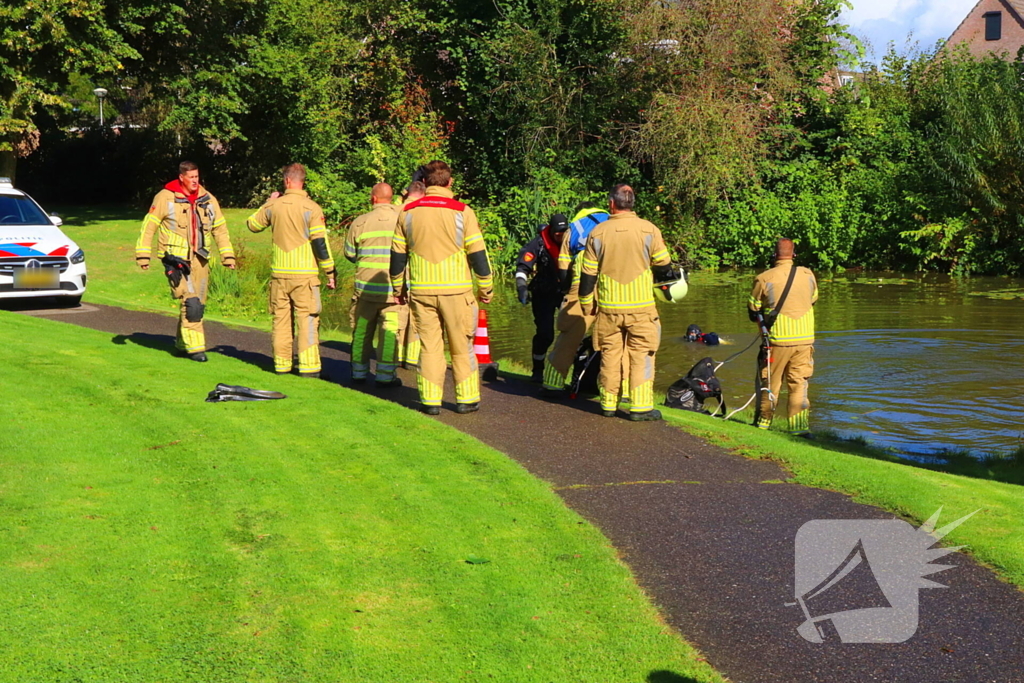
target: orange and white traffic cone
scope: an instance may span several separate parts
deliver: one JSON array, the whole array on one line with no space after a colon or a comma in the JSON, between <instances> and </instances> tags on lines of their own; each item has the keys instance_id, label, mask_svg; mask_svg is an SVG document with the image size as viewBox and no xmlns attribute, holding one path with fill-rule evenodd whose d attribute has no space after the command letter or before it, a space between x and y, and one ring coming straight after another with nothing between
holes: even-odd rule
<instances>
[{"instance_id":1,"label":"orange and white traffic cone","mask_svg":"<svg viewBox=\"0 0 1024 683\"><path fill-rule=\"evenodd\" d=\"M484 380L490 382L496 380L498 376L498 363L492 362L490 352L486 310L480 308L478 318L478 325L474 339L474 351L477 357L478 364Z\"/></svg>"}]
</instances>

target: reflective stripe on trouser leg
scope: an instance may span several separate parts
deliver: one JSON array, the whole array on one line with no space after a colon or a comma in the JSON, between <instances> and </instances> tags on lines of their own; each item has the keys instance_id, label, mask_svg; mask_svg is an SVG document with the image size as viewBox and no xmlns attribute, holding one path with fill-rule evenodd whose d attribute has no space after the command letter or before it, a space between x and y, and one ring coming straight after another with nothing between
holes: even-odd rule
<instances>
[{"instance_id":1,"label":"reflective stripe on trouser leg","mask_svg":"<svg viewBox=\"0 0 1024 683\"><path fill-rule=\"evenodd\" d=\"M595 345L601 352L601 364L599 376L599 386L602 409L608 411L617 409L622 379L621 373L622 367L622 357L624 349L624 331L620 324L624 316L606 313L602 311L598 315L594 325L594 333Z\"/></svg>"},{"instance_id":2,"label":"reflective stripe on trouser leg","mask_svg":"<svg viewBox=\"0 0 1024 683\"><path fill-rule=\"evenodd\" d=\"M661 337L661 325L657 314L646 313L626 315L626 337L625 341L629 362L629 387L623 390L630 392L631 402L630 413L647 413L654 409L654 398L655 360Z\"/></svg>"},{"instance_id":3,"label":"reflective stripe on trouser leg","mask_svg":"<svg viewBox=\"0 0 1024 683\"><path fill-rule=\"evenodd\" d=\"M789 354L785 377L788 393L788 429L794 433L805 433L809 431L809 415L808 382L813 373L813 345L808 345L794 347L785 347Z\"/></svg>"},{"instance_id":4,"label":"reflective stripe on trouser leg","mask_svg":"<svg viewBox=\"0 0 1024 683\"><path fill-rule=\"evenodd\" d=\"M270 283L269 298L269 307L272 317L272 345L274 358L275 372L286 373L291 371L293 363L293 315L290 295L291 281L284 279L272 278Z\"/></svg>"},{"instance_id":5,"label":"reflective stripe on trouser leg","mask_svg":"<svg viewBox=\"0 0 1024 683\"><path fill-rule=\"evenodd\" d=\"M388 382L394 379L399 350L399 342L401 329L400 318L400 313L397 307L390 307L383 311L380 327L379 350L376 371L376 381L381 382Z\"/></svg>"},{"instance_id":6,"label":"reflective stripe on trouser leg","mask_svg":"<svg viewBox=\"0 0 1024 683\"><path fill-rule=\"evenodd\" d=\"M356 379L365 379L370 369L370 357L378 319L378 313L385 304L377 302L368 301L361 297L354 303L352 316L354 321L351 357L352 369L352 376Z\"/></svg>"},{"instance_id":7,"label":"reflective stripe on trouser leg","mask_svg":"<svg viewBox=\"0 0 1024 683\"><path fill-rule=\"evenodd\" d=\"M556 327L559 333L556 338L552 350L547 354L543 386L548 389L559 390L564 388L575 360L577 351L594 319L593 316L585 315L578 300L564 303L557 316Z\"/></svg>"},{"instance_id":8,"label":"reflective stripe on trouser leg","mask_svg":"<svg viewBox=\"0 0 1024 683\"><path fill-rule=\"evenodd\" d=\"M296 332L298 356L298 369L300 373L317 373L321 371L321 365L318 330L321 307L319 280L312 280L304 283L293 290L292 299L295 310Z\"/></svg>"},{"instance_id":9,"label":"reflective stripe on trouser leg","mask_svg":"<svg viewBox=\"0 0 1024 683\"><path fill-rule=\"evenodd\" d=\"M563 390L567 382L568 372L561 373L550 361L545 364L543 383L544 388L552 390Z\"/></svg>"},{"instance_id":10,"label":"reflective stripe on trouser leg","mask_svg":"<svg viewBox=\"0 0 1024 683\"><path fill-rule=\"evenodd\" d=\"M417 296L413 293L410 297L410 309L418 331L421 344L420 366L417 375L417 382L421 403L426 406L441 406L446 369L440 313L438 307L437 296Z\"/></svg>"},{"instance_id":11,"label":"reflective stripe on trouser leg","mask_svg":"<svg viewBox=\"0 0 1024 683\"><path fill-rule=\"evenodd\" d=\"M457 403L476 403L480 401L479 367L474 348L474 338L478 321L478 305L472 293L437 297L449 346Z\"/></svg>"},{"instance_id":12,"label":"reflective stripe on trouser leg","mask_svg":"<svg viewBox=\"0 0 1024 683\"><path fill-rule=\"evenodd\" d=\"M176 342L176 347L190 354L202 352L206 350L205 334L202 320L194 322L188 321L186 299L194 297L199 299L202 304L206 304L209 275L209 264L193 253L190 260L191 274L187 277L183 277L178 286L173 290L172 295L181 300L178 328Z\"/></svg>"}]
</instances>

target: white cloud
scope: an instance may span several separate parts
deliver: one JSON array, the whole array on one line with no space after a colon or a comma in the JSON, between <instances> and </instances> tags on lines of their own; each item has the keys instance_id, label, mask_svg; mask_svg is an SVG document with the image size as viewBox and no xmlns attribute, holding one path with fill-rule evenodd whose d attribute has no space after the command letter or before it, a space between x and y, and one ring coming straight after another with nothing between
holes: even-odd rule
<instances>
[{"instance_id":1,"label":"white cloud","mask_svg":"<svg viewBox=\"0 0 1024 683\"><path fill-rule=\"evenodd\" d=\"M840 21L850 26L853 33L865 39L872 46L875 57L880 57L889 42L893 42L901 49L910 34L924 48L930 48L937 40L948 38L978 0L853 0L854 7L842 14Z\"/></svg>"}]
</instances>

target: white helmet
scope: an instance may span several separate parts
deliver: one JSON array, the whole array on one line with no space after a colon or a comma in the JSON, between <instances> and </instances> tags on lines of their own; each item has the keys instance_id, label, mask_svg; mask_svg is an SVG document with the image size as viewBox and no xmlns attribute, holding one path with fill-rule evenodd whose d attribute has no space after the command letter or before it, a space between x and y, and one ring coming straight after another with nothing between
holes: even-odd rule
<instances>
[{"instance_id":1,"label":"white helmet","mask_svg":"<svg viewBox=\"0 0 1024 683\"><path fill-rule=\"evenodd\" d=\"M677 279L670 280L654 284L654 292L657 299L669 303L677 303L683 299L688 293L688 283L684 269L679 269L679 275Z\"/></svg>"}]
</instances>

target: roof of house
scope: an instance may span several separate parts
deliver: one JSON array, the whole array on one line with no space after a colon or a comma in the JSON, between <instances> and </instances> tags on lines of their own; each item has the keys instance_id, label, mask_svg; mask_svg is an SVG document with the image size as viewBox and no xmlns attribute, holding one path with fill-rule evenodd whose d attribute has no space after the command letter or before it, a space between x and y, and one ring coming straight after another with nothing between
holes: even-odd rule
<instances>
[{"instance_id":1,"label":"roof of house","mask_svg":"<svg viewBox=\"0 0 1024 683\"><path fill-rule=\"evenodd\" d=\"M1024 23L1024 0L1001 0L1009 6L1017 16L1018 21ZM979 0L964 17L953 32L950 34L950 38L956 34L967 20L984 0Z\"/></svg>"}]
</instances>

